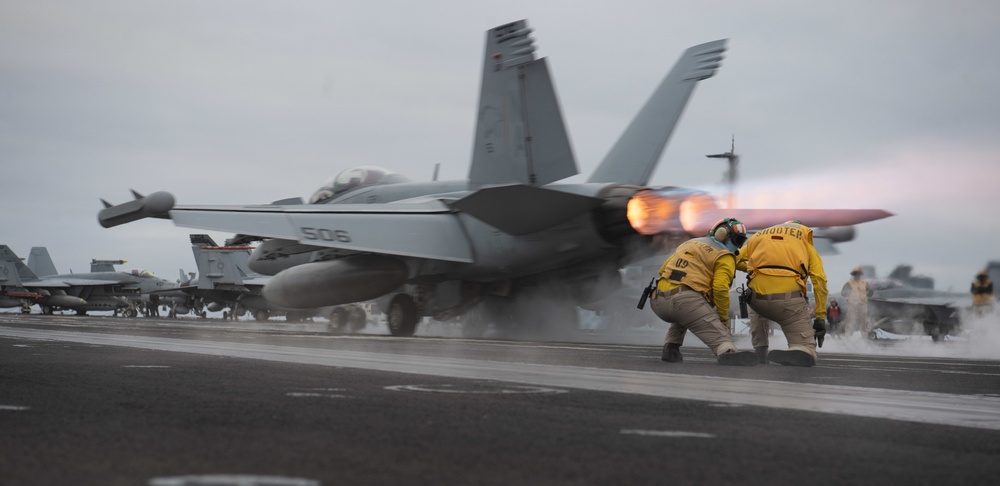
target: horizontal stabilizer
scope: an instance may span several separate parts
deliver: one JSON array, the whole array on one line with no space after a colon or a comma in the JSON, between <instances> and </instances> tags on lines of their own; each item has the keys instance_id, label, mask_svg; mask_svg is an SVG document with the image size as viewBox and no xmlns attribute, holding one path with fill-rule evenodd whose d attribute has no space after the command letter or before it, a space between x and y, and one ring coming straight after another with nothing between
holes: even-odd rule
<instances>
[{"instance_id":1,"label":"horizontal stabilizer","mask_svg":"<svg viewBox=\"0 0 1000 486\"><path fill-rule=\"evenodd\" d=\"M700 234L707 233L718 220L728 217L733 217L744 223L748 229L756 230L793 220L798 220L803 224L812 228L847 226L883 219L892 216L892 213L879 209L709 209L699 213L697 220L692 225L684 225L689 234Z\"/></svg>"},{"instance_id":2,"label":"horizontal stabilizer","mask_svg":"<svg viewBox=\"0 0 1000 486\"><path fill-rule=\"evenodd\" d=\"M452 203L453 207L471 215L511 235L517 236L533 233L559 224L595 208L603 202L601 199L531 186L519 185L509 185L482 189Z\"/></svg>"}]
</instances>

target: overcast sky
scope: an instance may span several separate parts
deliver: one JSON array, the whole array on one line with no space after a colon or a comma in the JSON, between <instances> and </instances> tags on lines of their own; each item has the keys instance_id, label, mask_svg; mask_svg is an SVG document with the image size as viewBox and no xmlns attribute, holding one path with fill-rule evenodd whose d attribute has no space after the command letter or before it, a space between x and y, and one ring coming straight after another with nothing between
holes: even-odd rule
<instances>
[{"instance_id":1,"label":"overcast sky","mask_svg":"<svg viewBox=\"0 0 1000 486\"><path fill-rule=\"evenodd\" d=\"M883 275L901 262L937 279L938 288L965 291L974 274L990 260L1000 260L997 180L1000 171L1000 3L992 1L633 1L314 1L90 1L0 0L0 236L24 258L32 246L48 246L59 271L86 271L91 258L121 258L170 278L194 267L186 230L160 219L104 229L95 221L102 197L118 204L130 198L128 190L173 192L180 204L245 204L309 195L329 176L356 165L378 165L426 181L440 162L442 179L465 179L469 166L485 30L526 17L541 55L548 57L581 174L575 182L591 172L686 47L726 37L730 48L718 75L699 84L651 183L695 187L720 193L725 163L703 155L727 150L733 134L741 161L739 206L884 208L897 216L858 227L858 238L824 260L832 288L840 289L854 264L874 264Z\"/></svg>"}]
</instances>

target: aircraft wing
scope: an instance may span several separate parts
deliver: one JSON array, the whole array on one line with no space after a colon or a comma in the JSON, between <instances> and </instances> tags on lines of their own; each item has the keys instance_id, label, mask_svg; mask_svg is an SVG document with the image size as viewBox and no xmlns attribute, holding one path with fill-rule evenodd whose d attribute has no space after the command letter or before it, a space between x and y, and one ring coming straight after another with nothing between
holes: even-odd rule
<instances>
[{"instance_id":1,"label":"aircraft wing","mask_svg":"<svg viewBox=\"0 0 1000 486\"><path fill-rule=\"evenodd\" d=\"M164 212L153 210L143 204L143 199L173 197L166 193L155 193L118 206L110 206L100 212L99 221L105 228L147 217L169 217L178 226L291 240L319 248L334 248L347 251L373 253L461 262L472 262L472 252L466 236L453 210L441 201L427 200L417 203L306 205L191 206L177 206Z\"/></svg>"},{"instance_id":2,"label":"aircraft wing","mask_svg":"<svg viewBox=\"0 0 1000 486\"><path fill-rule=\"evenodd\" d=\"M99 286L115 284L117 282L109 281L101 281L90 279L69 278L60 277L56 278L43 278L33 281L28 281L24 283L30 287L47 288L62 288L88 286Z\"/></svg>"}]
</instances>

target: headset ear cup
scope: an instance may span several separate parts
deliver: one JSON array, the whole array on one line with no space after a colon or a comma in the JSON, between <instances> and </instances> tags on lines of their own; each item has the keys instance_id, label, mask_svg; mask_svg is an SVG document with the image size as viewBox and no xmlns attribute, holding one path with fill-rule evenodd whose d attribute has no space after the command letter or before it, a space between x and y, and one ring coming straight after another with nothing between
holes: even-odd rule
<instances>
[{"instance_id":1,"label":"headset ear cup","mask_svg":"<svg viewBox=\"0 0 1000 486\"><path fill-rule=\"evenodd\" d=\"M729 230L724 226L719 226L715 231L714 236L715 240L721 242L725 242L727 237L729 236Z\"/></svg>"}]
</instances>

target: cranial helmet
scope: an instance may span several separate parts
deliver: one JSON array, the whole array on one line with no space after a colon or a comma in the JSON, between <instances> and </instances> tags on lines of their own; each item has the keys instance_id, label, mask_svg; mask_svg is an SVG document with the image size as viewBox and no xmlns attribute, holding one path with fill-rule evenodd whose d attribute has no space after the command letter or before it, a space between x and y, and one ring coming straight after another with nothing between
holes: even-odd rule
<instances>
[{"instance_id":1,"label":"cranial helmet","mask_svg":"<svg viewBox=\"0 0 1000 486\"><path fill-rule=\"evenodd\" d=\"M789 220L788 222L787 220L785 224L797 224L801 225L802 224L800 220L794 219L796 220Z\"/></svg>"},{"instance_id":2,"label":"cranial helmet","mask_svg":"<svg viewBox=\"0 0 1000 486\"><path fill-rule=\"evenodd\" d=\"M852 269L851 274L852 276L857 275L862 275L863 273L863 271L860 266L859 266Z\"/></svg>"},{"instance_id":3,"label":"cranial helmet","mask_svg":"<svg viewBox=\"0 0 1000 486\"><path fill-rule=\"evenodd\" d=\"M745 224L734 218L724 218L715 224L708 234L716 240L723 243L729 240L738 248L742 247L747 239Z\"/></svg>"}]
</instances>

